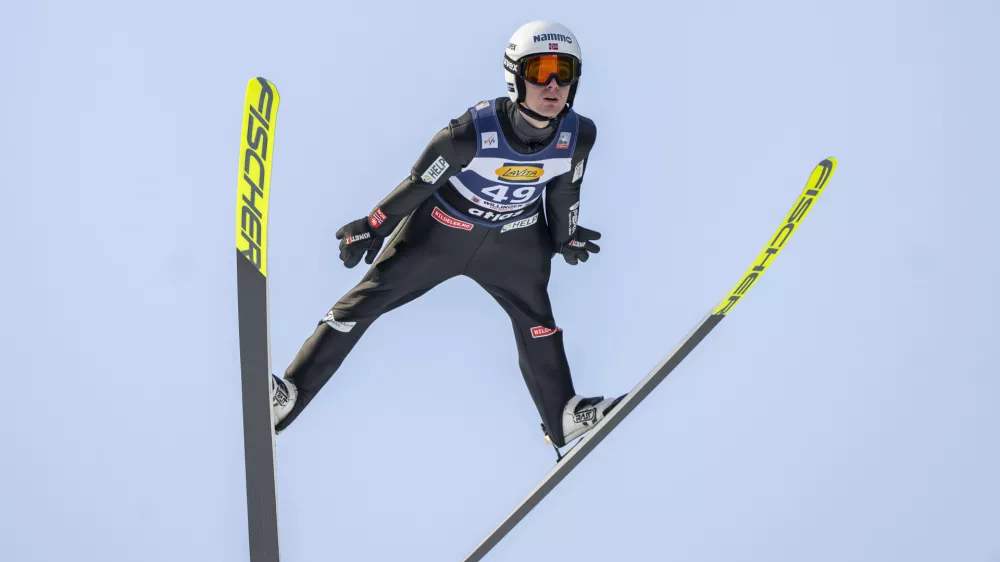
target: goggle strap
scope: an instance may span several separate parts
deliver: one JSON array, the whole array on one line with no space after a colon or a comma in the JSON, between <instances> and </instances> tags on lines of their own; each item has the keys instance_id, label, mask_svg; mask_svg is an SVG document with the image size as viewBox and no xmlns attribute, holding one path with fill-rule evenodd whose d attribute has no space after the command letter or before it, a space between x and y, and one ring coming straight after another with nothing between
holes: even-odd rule
<instances>
[{"instance_id":1,"label":"goggle strap","mask_svg":"<svg viewBox=\"0 0 1000 562\"><path fill-rule=\"evenodd\" d=\"M520 77L521 73L521 63L518 62L511 59L505 52L504 57L504 67L509 71L516 76Z\"/></svg>"}]
</instances>

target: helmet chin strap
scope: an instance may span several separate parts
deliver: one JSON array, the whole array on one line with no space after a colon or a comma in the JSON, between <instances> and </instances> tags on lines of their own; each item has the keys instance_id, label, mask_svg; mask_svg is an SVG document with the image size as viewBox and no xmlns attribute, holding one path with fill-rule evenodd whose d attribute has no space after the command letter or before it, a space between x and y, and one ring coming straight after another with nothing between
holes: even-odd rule
<instances>
[{"instance_id":1,"label":"helmet chin strap","mask_svg":"<svg viewBox=\"0 0 1000 562\"><path fill-rule=\"evenodd\" d=\"M523 102L518 104L518 109L533 119L550 123L555 123L569 110L568 106L563 109L556 117L549 117L538 113L532 110Z\"/></svg>"}]
</instances>

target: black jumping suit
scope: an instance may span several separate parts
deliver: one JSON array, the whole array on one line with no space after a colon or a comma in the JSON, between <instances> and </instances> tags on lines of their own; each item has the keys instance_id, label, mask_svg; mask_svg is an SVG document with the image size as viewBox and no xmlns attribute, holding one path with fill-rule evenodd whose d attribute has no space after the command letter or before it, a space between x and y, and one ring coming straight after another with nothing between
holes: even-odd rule
<instances>
[{"instance_id":1,"label":"black jumping suit","mask_svg":"<svg viewBox=\"0 0 1000 562\"><path fill-rule=\"evenodd\" d=\"M472 108L435 135L413 167L410 176L376 206L368 218L374 234L388 237L382 252L357 285L347 292L318 324L284 374L297 386L299 394L295 407L276 429L283 430L298 416L338 368L370 325L380 316L415 299L449 278L465 274L489 292L510 316L517 345L521 373L553 443L563 447L561 416L565 405L575 393L563 345L563 334L555 323L547 290L552 259L560 246L574 239L584 163L597 137L593 121L579 115L570 171L554 177L544 185L545 197L494 226L482 217L505 215L458 207L464 199L457 196L448 178L462 170L476 155L481 142L485 148L487 141L475 127ZM540 130L525 122L508 98L499 98L494 102L496 119L508 147L523 155L553 148L559 123ZM426 172L443 157L448 169L435 178Z\"/></svg>"}]
</instances>

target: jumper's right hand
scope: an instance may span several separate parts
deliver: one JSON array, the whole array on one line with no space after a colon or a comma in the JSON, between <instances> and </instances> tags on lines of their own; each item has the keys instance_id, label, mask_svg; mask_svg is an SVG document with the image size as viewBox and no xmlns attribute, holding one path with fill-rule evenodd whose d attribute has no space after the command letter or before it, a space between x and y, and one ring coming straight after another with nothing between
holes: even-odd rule
<instances>
[{"instance_id":1,"label":"jumper's right hand","mask_svg":"<svg viewBox=\"0 0 1000 562\"><path fill-rule=\"evenodd\" d=\"M381 248L385 237L376 233L372 228L369 222L369 216L347 223L336 232L336 238L340 240L340 258L348 268L354 268L360 261L364 255L366 264L372 264Z\"/></svg>"}]
</instances>

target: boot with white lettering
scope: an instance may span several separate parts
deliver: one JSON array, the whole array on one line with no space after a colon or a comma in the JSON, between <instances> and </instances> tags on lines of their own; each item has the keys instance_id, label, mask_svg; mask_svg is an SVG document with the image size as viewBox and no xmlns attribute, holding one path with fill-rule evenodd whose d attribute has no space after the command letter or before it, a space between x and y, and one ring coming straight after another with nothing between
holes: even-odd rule
<instances>
[{"instance_id":1,"label":"boot with white lettering","mask_svg":"<svg viewBox=\"0 0 1000 562\"><path fill-rule=\"evenodd\" d=\"M272 406L273 417L275 425L282 421L294 407L298 394L297 389L293 383L286 379L282 379L272 374L271 388Z\"/></svg>"},{"instance_id":2,"label":"boot with white lettering","mask_svg":"<svg viewBox=\"0 0 1000 562\"><path fill-rule=\"evenodd\" d=\"M606 399L602 396L587 398L576 394L565 406L562 420L564 437L564 443L568 443L590 430L608 414L626 395Z\"/></svg>"}]
</instances>

